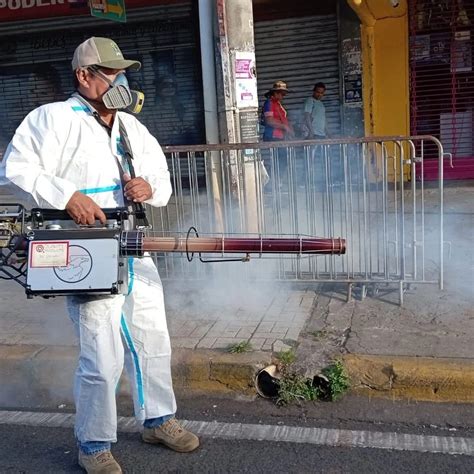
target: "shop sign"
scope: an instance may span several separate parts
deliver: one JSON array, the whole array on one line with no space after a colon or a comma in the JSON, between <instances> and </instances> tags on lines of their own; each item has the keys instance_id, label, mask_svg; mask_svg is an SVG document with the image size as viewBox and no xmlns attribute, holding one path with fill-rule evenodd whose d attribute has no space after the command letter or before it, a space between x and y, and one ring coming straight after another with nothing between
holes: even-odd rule
<instances>
[{"instance_id":1,"label":"shop sign","mask_svg":"<svg viewBox=\"0 0 474 474\"><path fill-rule=\"evenodd\" d=\"M124 0L91 0L91 15L99 18L106 19L119 22L126 22L126 16Z\"/></svg>"}]
</instances>

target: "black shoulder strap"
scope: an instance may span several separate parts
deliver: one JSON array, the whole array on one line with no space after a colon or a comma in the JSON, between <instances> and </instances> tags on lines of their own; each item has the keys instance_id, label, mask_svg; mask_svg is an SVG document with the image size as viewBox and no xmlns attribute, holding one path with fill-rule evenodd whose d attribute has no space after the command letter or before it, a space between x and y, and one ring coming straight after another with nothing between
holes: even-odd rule
<instances>
[{"instance_id":1,"label":"black shoulder strap","mask_svg":"<svg viewBox=\"0 0 474 474\"><path fill-rule=\"evenodd\" d=\"M118 116L116 116L118 120L120 137L125 159L132 179L136 178L136 176L133 164L133 155L128 135L122 122ZM149 228L151 227L147 218L145 208L142 203L131 202L130 204L133 210L135 216L136 222L137 227L145 228ZM123 169L121 175L122 184L124 185L123 176Z\"/></svg>"}]
</instances>

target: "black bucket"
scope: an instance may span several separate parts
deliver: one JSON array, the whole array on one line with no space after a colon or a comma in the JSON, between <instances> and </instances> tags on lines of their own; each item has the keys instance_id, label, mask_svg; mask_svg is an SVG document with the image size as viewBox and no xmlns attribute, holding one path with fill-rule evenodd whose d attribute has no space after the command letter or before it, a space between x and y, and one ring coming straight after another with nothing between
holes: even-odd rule
<instances>
[{"instance_id":1,"label":"black bucket","mask_svg":"<svg viewBox=\"0 0 474 474\"><path fill-rule=\"evenodd\" d=\"M279 390L280 386L280 381L281 375L276 365L271 365L262 369L256 374L255 379L255 386L257 393L261 396L265 398L274 398L278 397Z\"/></svg>"},{"instance_id":2,"label":"black bucket","mask_svg":"<svg viewBox=\"0 0 474 474\"><path fill-rule=\"evenodd\" d=\"M318 399L324 401L332 401L331 385L329 380L324 374L319 374L313 377L312 386L318 390Z\"/></svg>"}]
</instances>

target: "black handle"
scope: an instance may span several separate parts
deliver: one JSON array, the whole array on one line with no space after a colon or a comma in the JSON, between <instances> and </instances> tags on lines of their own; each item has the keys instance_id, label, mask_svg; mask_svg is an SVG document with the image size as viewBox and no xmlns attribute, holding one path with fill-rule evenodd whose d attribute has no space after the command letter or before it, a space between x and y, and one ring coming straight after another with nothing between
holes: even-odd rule
<instances>
[{"instance_id":1,"label":"black handle","mask_svg":"<svg viewBox=\"0 0 474 474\"><path fill-rule=\"evenodd\" d=\"M42 225L43 221L60 220L58 221L73 220L66 210L48 209L35 208L31 210L31 222L37 225ZM127 208L106 208L102 210L105 215L107 220L116 220L119 222L121 222L128 219L129 213Z\"/></svg>"}]
</instances>

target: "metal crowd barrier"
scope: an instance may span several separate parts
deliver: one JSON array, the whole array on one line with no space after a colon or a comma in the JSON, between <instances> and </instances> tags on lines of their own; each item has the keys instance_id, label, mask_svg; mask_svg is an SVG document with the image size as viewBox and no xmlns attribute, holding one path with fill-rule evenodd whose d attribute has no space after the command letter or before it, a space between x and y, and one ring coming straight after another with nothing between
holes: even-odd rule
<instances>
[{"instance_id":1,"label":"metal crowd barrier","mask_svg":"<svg viewBox=\"0 0 474 474\"><path fill-rule=\"evenodd\" d=\"M294 236L342 237L347 239L347 253L342 256L284 256L270 260L266 258L246 268L249 278L260 279L346 283L348 299L355 287L362 295L397 290L402 304L404 289L415 283L437 284L443 289L443 147L436 138L429 136L412 137L385 137L248 144L165 147L175 193L166 208L152 210L154 231L186 233L191 225L201 234L290 234ZM232 277L236 263L209 266L194 262L188 263L189 255L169 254L157 259L162 277L168 279L181 278L202 279L214 274ZM439 179L434 188L430 182L429 201L423 177L423 168L426 159L437 159L439 164Z\"/></svg>"}]
</instances>

